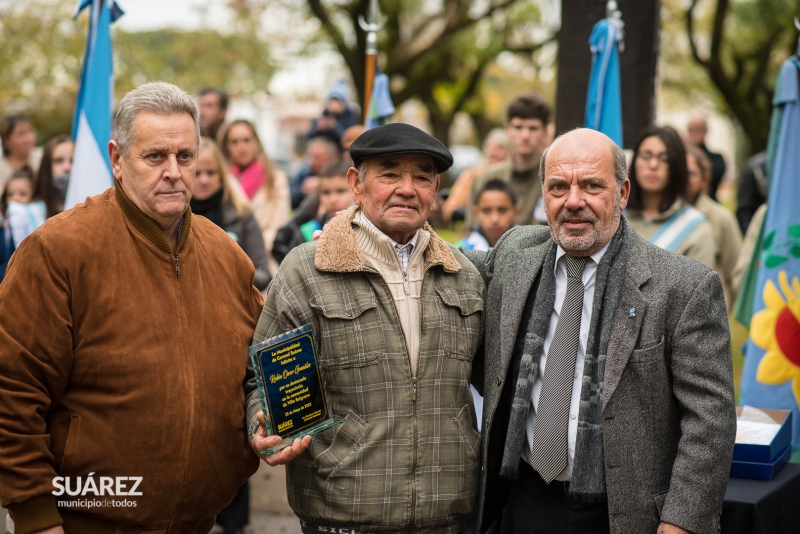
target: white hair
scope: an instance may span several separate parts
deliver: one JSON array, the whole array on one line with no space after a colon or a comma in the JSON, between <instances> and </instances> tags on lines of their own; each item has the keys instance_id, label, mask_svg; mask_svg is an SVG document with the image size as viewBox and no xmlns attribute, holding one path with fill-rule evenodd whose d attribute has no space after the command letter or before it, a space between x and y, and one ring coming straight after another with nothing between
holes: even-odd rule
<instances>
[{"instance_id":1,"label":"white hair","mask_svg":"<svg viewBox=\"0 0 800 534\"><path fill-rule=\"evenodd\" d=\"M197 108L190 95L175 85L159 81L145 83L127 93L120 102L115 117L114 138L122 155L127 158L131 144L135 143L136 135L134 124L136 116L143 111L163 115L168 115L186 113L191 117L196 127L196 133L198 148L200 137L200 128Z\"/></svg>"}]
</instances>

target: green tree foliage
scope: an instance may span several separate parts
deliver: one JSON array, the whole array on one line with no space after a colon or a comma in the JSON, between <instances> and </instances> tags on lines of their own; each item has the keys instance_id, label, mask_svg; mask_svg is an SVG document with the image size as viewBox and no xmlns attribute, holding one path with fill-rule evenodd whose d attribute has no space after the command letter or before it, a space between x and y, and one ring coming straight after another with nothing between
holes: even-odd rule
<instances>
[{"instance_id":1,"label":"green tree foliage","mask_svg":"<svg viewBox=\"0 0 800 534\"><path fill-rule=\"evenodd\" d=\"M85 17L77 21L72 20L71 15L75 5L74 0L58 0L47 2L40 0L33 0L24 2L7 2L0 10L0 110L3 115L22 112L29 116L39 132L40 142L56 134L70 132L73 111L87 31L87 21Z\"/></svg>"},{"instance_id":2,"label":"green tree foliage","mask_svg":"<svg viewBox=\"0 0 800 534\"><path fill-rule=\"evenodd\" d=\"M683 20L691 56L705 73L733 117L737 120L749 142L752 153L763 150L767 144L775 81L781 64L788 56L797 52L798 36L792 22L794 16L799 15L797 0L691 0L676 10Z\"/></svg>"},{"instance_id":3,"label":"green tree foliage","mask_svg":"<svg viewBox=\"0 0 800 534\"><path fill-rule=\"evenodd\" d=\"M270 61L268 49L265 43L244 38L239 34L222 34L210 29L185 30L171 29L131 33L117 32L115 36L116 69L116 90L119 96L145 81L154 80L169 81L192 93L206 86L223 88L233 95L246 95L265 90L274 69Z\"/></svg>"},{"instance_id":4,"label":"green tree foliage","mask_svg":"<svg viewBox=\"0 0 800 534\"><path fill-rule=\"evenodd\" d=\"M520 54L529 58L555 39L555 32L544 27L540 5L548 3L529 0L488 0L480 1L458 0L385 0L380 3L381 12L386 18L386 26L378 35L380 69L390 77L392 98L396 107L413 98L420 101L427 110L434 135L443 140L448 141L450 127L457 113L464 111L474 113L479 105L481 82L487 69L502 52ZM358 25L359 16L366 17L369 0L332 1L307 0L306 5L311 16L319 21L321 29L344 60L355 84L357 92L363 102L365 62L365 34Z\"/></svg>"},{"instance_id":5,"label":"green tree foliage","mask_svg":"<svg viewBox=\"0 0 800 534\"><path fill-rule=\"evenodd\" d=\"M232 16L232 24L224 33L209 28L185 29L166 29L142 32L126 32L114 27L113 32L115 52L115 90L117 99L134 87L146 81L159 79L176 84L192 93L206 86L223 88L235 97L264 92L274 70L267 41L261 29L260 18L265 7L256 0L232 0L226 4ZM0 95L0 114L24 113L30 117L39 134L39 141L43 142L57 134L70 132L87 34L88 17L86 11L73 21L74 0L27 0L23 2L7 2L0 10Z\"/></svg>"}]
</instances>

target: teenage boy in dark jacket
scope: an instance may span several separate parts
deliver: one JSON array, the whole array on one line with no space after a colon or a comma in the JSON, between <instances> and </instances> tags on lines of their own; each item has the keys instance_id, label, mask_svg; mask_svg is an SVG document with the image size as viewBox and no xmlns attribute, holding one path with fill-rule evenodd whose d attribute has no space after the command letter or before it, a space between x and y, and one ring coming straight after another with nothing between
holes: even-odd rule
<instances>
[{"instance_id":1,"label":"teenage boy in dark jacket","mask_svg":"<svg viewBox=\"0 0 800 534\"><path fill-rule=\"evenodd\" d=\"M330 165L324 169L320 177L318 216L312 219L307 219L307 212L300 210L290 222L278 231L273 245L272 254L276 261L280 264L289 252L296 247L311 240L314 231L319 230L338 212L346 209L352 203L352 197L347 180L347 173L349 165L339 162Z\"/></svg>"}]
</instances>

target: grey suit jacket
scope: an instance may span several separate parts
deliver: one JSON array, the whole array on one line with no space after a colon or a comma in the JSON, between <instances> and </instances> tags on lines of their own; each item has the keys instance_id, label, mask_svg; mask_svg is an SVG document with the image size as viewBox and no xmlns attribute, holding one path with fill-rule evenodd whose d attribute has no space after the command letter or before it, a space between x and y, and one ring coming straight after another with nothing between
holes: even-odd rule
<instances>
[{"instance_id":1,"label":"grey suit jacket","mask_svg":"<svg viewBox=\"0 0 800 534\"><path fill-rule=\"evenodd\" d=\"M729 328L721 284L718 275L699 262L664 251L630 232L627 270L613 323L605 370L603 398L605 469L611 533L653 534L662 520L695 533L713 533L719 531L719 518L730 467L736 425ZM538 278L551 239L548 227L526 226L510 230L489 253L467 253L487 281L486 317L484 354L477 357L475 371L484 370L483 462L478 507L478 530L483 533L500 514L511 483L498 475L506 434L512 386L509 371L526 299Z\"/></svg>"}]
</instances>

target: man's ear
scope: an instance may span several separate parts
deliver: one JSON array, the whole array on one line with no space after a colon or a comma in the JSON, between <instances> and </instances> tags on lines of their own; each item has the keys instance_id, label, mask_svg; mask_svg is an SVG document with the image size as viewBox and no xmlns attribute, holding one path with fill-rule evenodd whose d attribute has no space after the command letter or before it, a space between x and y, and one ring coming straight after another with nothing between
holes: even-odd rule
<instances>
[{"instance_id":1,"label":"man's ear","mask_svg":"<svg viewBox=\"0 0 800 534\"><path fill-rule=\"evenodd\" d=\"M347 175L348 184L350 188L353 200L356 205L360 205L363 192L363 183L359 179L359 173L358 169L354 167L349 167Z\"/></svg>"},{"instance_id":2,"label":"man's ear","mask_svg":"<svg viewBox=\"0 0 800 534\"><path fill-rule=\"evenodd\" d=\"M115 140L110 140L108 144L108 151L113 175L115 179L120 180L121 178L121 161L122 155L119 147Z\"/></svg>"},{"instance_id":3,"label":"man's ear","mask_svg":"<svg viewBox=\"0 0 800 534\"><path fill-rule=\"evenodd\" d=\"M627 205L630 193L630 181L628 178L623 184L620 191L620 210L624 210Z\"/></svg>"}]
</instances>

